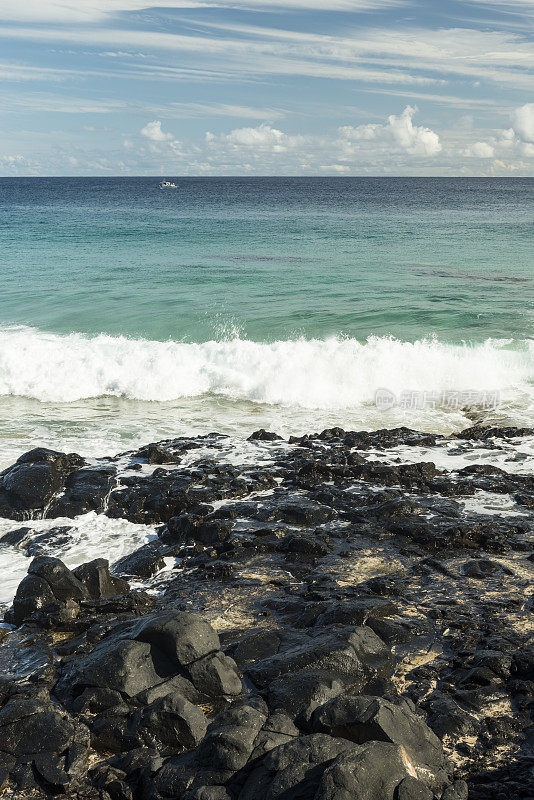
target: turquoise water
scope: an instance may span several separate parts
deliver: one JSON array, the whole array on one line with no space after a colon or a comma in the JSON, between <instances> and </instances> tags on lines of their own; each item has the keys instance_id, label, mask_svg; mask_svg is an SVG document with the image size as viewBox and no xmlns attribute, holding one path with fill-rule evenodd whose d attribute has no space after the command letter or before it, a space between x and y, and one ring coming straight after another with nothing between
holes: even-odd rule
<instances>
[{"instance_id":1,"label":"turquoise water","mask_svg":"<svg viewBox=\"0 0 534 800\"><path fill-rule=\"evenodd\" d=\"M158 191L156 179L41 179L0 181L0 240L3 280L0 308L1 322L32 325L47 331L121 334L152 339L206 340L233 326L256 341L340 334L363 338L373 333L411 339L432 333L454 341L492 337L522 337L532 328L534 276L532 248L534 180L362 179L182 179L177 190Z\"/></svg>"},{"instance_id":2,"label":"turquoise water","mask_svg":"<svg viewBox=\"0 0 534 800\"><path fill-rule=\"evenodd\" d=\"M178 179L178 190L158 190L156 178L84 179L0 179L0 434L7 459L31 442L114 449L146 437L216 428L230 432L249 432L263 422L291 432L331 423L381 427L408 421L426 428L454 429L469 421L462 409L377 412L372 399L377 388L386 387L393 391L498 390L506 417L524 420L532 416L534 285L533 224L534 179L276 179Z\"/></svg>"}]
</instances>

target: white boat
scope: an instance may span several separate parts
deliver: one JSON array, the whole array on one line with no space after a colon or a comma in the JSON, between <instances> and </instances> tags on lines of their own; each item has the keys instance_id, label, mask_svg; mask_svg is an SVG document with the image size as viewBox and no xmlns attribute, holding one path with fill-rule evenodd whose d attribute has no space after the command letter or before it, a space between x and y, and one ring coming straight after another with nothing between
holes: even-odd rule
<instances>
[{"instance_id":1,"label":"white boat","mask_svg":"<svg viewBox=\"0 0 534 800\"><path fill-rule=\"evenodd\" d=\"M171 189L177 188L177 185L173 182L165 180L162 180L159 185L160 190L161 189Z\"/></svg>"}]
</instances>

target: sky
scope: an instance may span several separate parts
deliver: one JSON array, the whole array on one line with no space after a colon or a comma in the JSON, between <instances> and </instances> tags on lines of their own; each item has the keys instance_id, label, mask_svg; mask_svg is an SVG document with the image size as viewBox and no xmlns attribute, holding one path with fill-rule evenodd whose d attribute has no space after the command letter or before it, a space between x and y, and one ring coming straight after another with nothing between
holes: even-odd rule
<instances>
[{"instance_id":1,"label":"sky","mask_svg":"<svg viewBox=\"0 0 534 800\"><path fill-rule=\"evenodd\" d=\"M0 0L0 176L35 175L386 175L502 175L534 175L534 0Z\"/></svg>"}]
</instances>

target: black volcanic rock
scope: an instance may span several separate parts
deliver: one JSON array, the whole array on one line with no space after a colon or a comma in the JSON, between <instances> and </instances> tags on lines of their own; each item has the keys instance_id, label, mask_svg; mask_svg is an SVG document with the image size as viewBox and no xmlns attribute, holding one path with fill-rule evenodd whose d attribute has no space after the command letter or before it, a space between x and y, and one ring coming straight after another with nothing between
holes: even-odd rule
<instances>
[{"instance_id":1,"label":"black volcanic rock","mask_svg":"<svg viewBox=\"0 0 534 800\"><path fill-rule=\"evenodd\" d=\"M21 519L30 518L39 512L43 514L47 505L64 485L68 475L74 468L83 465L83 459L75 454L66 454L42 448L36 448L20 457L14 465L0 474L0 515L12 519Z\"/></svg>"},{"instance_id":2,"label":"black volcanic rock","mask_svg":"<svg viewBox=\"0 0 534 800\"><path fill-rule=\"evenodd\" d=\"M42 450L33 451L0 475L0 511L14 520L93 512L146 525L148 542L111 565L100 558L71 570L55 557L72 548L72 529L63 524L6 528L0 547L35 556L0 629L0 785L13 796L64 796L88 800L387 800L467 800L468 787L473 800L513 800L529 798L532 762L528 754L534 659L528 635L534 480L523 467L527 455L516 447L523 430L479 428L462 436L440 437L403 428L361 433L334 428L277 445L278 439L262 431L251 439L259 444L232 452L232 440L216 435L160 441L134 452L85 465L78 457ZM437 469L449 453L469 467ZM503 497L502 509L492 506L491 492ZM157 574L170 557L174 567ZM500 466L489 463L494 449ZM134 589L122 577L135 577Z\"/></svg>"}]
</instances>

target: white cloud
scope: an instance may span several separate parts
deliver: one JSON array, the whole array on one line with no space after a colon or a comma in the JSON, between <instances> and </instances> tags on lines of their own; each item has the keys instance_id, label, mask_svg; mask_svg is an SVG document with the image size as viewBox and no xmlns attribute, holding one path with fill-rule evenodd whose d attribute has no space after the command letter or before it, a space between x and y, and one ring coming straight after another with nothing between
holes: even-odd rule
<instances>
[{"instance_id":1,"label":"white cloud","mask_svg":"<svg viewBox=\"0 0 534 800\"><path fill-rule=\"evenodd\" d=\"M501 168L502 158L532 158L534 154L534 103L528 103L516 109L511 113L512 127L498 131L494 136L489 137L487 141L478 141L464 149L462 154L468 157L485 159L495 158ZM524 167L524 162L518 162L520 170ZM509 163L507 167L508 171L513 168Z\"/></svg>"},{"instance_id":2,"label":"white cloud","mask_svg":"<svg viewBox=\"0 0 534 800\"><path fill-rule=\"evenodd\" d=\"M230 134L220 136L219 140L236 147L248 147L256 149L268 149L276 152L284 149L289 138L285 133L264 123L257 127L247 127L233 130Z\"/></svg>"},{"instance_id":3,"label":"white cloud","mask_svg":"<svg viewBox=\"0 0 534 800\"><path fill-rule=\"evenodd\" d=\"M169 112L178 112L181 118L193 118L198 117L223 116L271 121L284 117L286 112L281 109L275 108L267 108L263 109L248 106L216 103L176 103L169 104L168 108Z\"/></svg>"},{"instance_id":4,"label":"white cloud","mask_svg":"<svg viewBox=\"0 0 534 800\"><path fill-rule=\"evenodd\" d=\"M154 142L170 142L174 140L174 136L169 133L165 133L162 129L162 124L160 120L155 120L146 124L141 130L141 135Z\"/></svg>"},{"instance_id":5,"label":"white cloud","mask_svg":"<svg viewBox=\"0 0 534 800\"><path fill-rule=\"evenodd\" d=\"M534 143L534 103L527 103L514 111L512 117L513 128L520 141L528 143Z\"/></svg>"},{"instance_id":6,"label":"white cloud","mask_svg":"<svg viewBox=\"0 0 534 800\"><path fill-rule=\"evenodd\" d=\"M493 158L495 154L495 147L489 143L484 141L480 141L475 143L469 147L463 153L468 157L480 158L484 159L489 158Z\"/></svg>"},{"instance_id":7,"label":"white cloud","mask_svg":"<svg viewBox=\"0 0 534 800\"><path fill-rule=\"evenodd\" d=\"M388 116L388 123L384 125L376 124L361 125L357 127L347 126L340 128L341 137L350 142L375 142L387 146L393 145L411 155L428 156L434 156L441 152L442 146L439 139L439 135L427 127L414 125L412 120L418 109L408 105L399 116L393 115Z\"/></svg>"},{"instance_id":8,"label":"white cloud","mask_svg":"<svg viewBox=\"0 0 534 800\"><path fill-rule=\"evenodd\" d=\"M23 0L3 0L0 9L0 19L8 21L53 22L95 22L120 13L163 8L169 9L218 8L251 8L268 9L273 6L306 10L316 10L367 11L404 5L403 0Z\"/></svg>"},{"instance_id":9,"label":"white cloud","mask_svg":"<svg viewBox=\"0 0 534 800\"><path fill-rule=\"evenodd\" d=\"M339 174L345 174L350 172L350 167L346 165L336 164L331 164L329 165L321 165L319 168L321 171L332 172Z\"/></svg>"}]
</instances>

